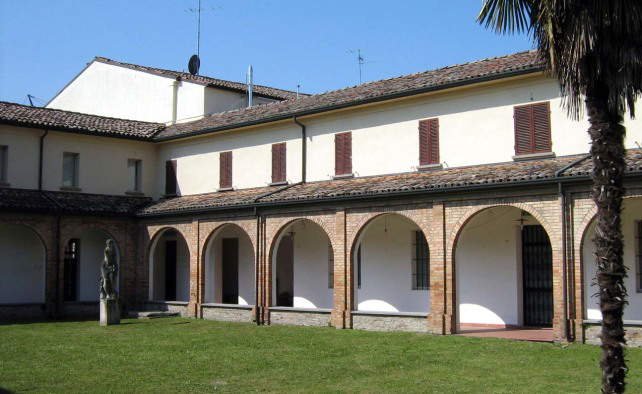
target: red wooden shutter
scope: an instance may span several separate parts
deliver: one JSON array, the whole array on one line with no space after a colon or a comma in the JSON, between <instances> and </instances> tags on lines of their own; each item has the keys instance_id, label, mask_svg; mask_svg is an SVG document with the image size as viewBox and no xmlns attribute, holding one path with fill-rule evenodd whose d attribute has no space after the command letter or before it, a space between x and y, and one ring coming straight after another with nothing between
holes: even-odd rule
<instances>
[{"instance_id":1,"label":"red wooden shutter","mask_svg":"<svg viewBox=\"0 0 642 394\"><path fill-rule=\"evenodd\" d=\"M226 152L220 152L220 189L225 189L232 188L232 151Z\"/></svg>"},{"instance_id":2,"label":"red wooden shutter","mask_svg":"<svg viewBox=\"0 0 642 394\"><path fill-rule=\"evenodd\" d=\"M177 164L176 160L167 160L166 163L166 170L165 191L165 195L176 195L177 189Z\"/></svg>"},{"instance_id":3,"label":"red wooden shutter","mask_svg":"<svg viewBox=\"0 0 642 394\"><path fill-rule=\"evenodd\" d=\"M516 155L544 152L551 152L550 107L549 102L539 103L514 107L515 143L515 151Z\"/></svg>"},{"instance_id":4,"label":"red wooden shutter","mask_svg":"<svg viewBox=\"0 0 642 394\"><path fill-rule=\"evenodd\" d=\"M351 132L335 134L335 175L344 175L352 173L351 150Z\"/></svg>"},{"instance_id":5,"label":"red wooden shutter","mask_svg":"<svg viewBox=\"0 0 642 394\"><path fill-rule=\"evenodd\" d=\"M272 183L285 182L286 180L286 143L281 143L277 144L272 144Z\"/></svg>"},{"instance_id":6,"label":"red wooden shutter","mask_svg":"<svg viewBox=\"0 0 642 394\"><path fill-rule=\"evenodd\" d=\"M419 122L419 137L420 165L440 164L439 153L439 127L438 118L423 120Z\"/></svg>"},{"instance_id":7,"label":"red wooden shutter","mask_svg":"<svg viewBox=\"0 0 642 394\"><path fill-rule=\"evenodd\" d=\"M551 152L551 137L550 114L550 106L548 102L534 104L532 105L533 117L533 128L534 152Z\"/></svg>"}]
</instances>

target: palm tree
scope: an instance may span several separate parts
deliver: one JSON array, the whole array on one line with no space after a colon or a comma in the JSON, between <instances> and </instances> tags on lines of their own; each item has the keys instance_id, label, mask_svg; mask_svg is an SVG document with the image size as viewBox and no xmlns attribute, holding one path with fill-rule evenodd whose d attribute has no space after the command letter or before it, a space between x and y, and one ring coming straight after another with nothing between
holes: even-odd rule
<instances>
[{"instance_id":1,"label":"palm tree","mask_svg":"<svg viewBox=\"0 0 642 394\"><path fill-rule=\"evenodd\" d=\"M642 0L485 0L477 21L501 33L529 32L533 38L547 67L547 71L559 80L564 104L570 116L579 119L585 104L590 126L593 189L592 197L597 207L596 247L597 279L602 317L602 391L606 393L619 393L624 391L627 370L624 357L625 340L622 317L627 295L623 280L627 275L622 256L623 248L620 216L623 192L623 174L625 169L623 140L625 132L622 122L626 111L634 117L634 101L642 90Z\"/></svg>"}]
</instances>

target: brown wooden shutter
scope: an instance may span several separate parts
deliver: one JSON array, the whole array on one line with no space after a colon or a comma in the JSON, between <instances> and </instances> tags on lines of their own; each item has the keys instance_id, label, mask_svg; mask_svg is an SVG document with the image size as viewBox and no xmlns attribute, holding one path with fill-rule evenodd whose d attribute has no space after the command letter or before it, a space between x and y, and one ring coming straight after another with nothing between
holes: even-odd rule
<instances>
[{"instance_id":1,"label":"brown wooden shutter","mask_svg":"<svg viewBox=\"0 0 642 394\"><path fill-rule=\"evenodd\" d=\"M352 173L351 150L351 132L335 134L335 175L344 175Z\"/></svg>"},{"instance_id":2,"label":"brown wooden shutter","mask_svg":"<svg viewBox=\"0 0 642 394\"><path fill-rule=\"evenodd\" d=\"M286 180L286 143L281 143L277 144L272 144L272 183L285 182Z\"/></svg>"},{"instance_id":3,"label":"brown wooden shutter","mask_svg":"<svg viewBox=\"0 0 642 394\"><path fill-rule=\"evenodd\" d=\"M440 164L439 151L439 123L437 118L432 119L419 121L419 137L420 165Z\"/></svg>"},{"instance_id":4,"label":"brown wooden shutter","mask_svg":"<svg viewBox=\"0 0 642 394\"><path fill-rule=\"evenodd\" d=\"M165 195L176 195L177 191L177 164L176 160L167 160L166 163L166 170L165 191Z\"/></svg>"},{"instance_id":5,"label":"brown wooden shutter","mask_svg":"<svg viewBox=\"0 0 642 394\"><path fill-rule=\"evenodd\" d=\"M532 106L533 116L534 148L534 152L551 152L551 137L550 114L550 104L548 102L533 104Z\"/></svg>"},{"instance_id":6,"label":"brown wooden shutter","mask_svg":"<svg viewBox=\"0 0 642 394\"><path fill-rule=\"evenodd\" d=\"M550 106L549 102L533 104L514 107L515 146L515 151L516 155L546 152L551 152Z\"/></svg>"},{"instance_id":7,"label":"brown wooden shutter","mask_svg":"<svg viewBox=\"0 0 642 394\"><path fill-rule=\"evenodd\" d=\"M220 189L227 189L232 188L232 151L226 152L220 152Z\"/></svg>"}]
</instances>

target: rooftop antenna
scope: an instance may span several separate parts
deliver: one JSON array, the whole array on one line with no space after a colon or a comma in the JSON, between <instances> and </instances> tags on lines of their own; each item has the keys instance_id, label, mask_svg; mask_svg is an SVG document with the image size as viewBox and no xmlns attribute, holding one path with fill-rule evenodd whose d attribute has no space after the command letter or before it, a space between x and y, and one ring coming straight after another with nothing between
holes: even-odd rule
<instances>
[{"instance_id":1,"label":"rooftop antenna","mask_svg":"<svg viewBox=\"0 0 642 394\"><path fill-rule=\"evenodd\" d=\"M357 53L357 60L359 71L359 84L362 84L362 67L365 62L360 50L360 49L355 50L357 51L353 50L348 51L351 53Z\"/></svg>"},{"instance_id":2,"label":"rooftop antenna","mask_svg":"<svg viewBox=\"0 0 642 394\"><path fill-rule=\"evenodd\" d=\"M201 0L197 0L198 6L196 10L197 14L197 53L191 56L188 63L188 69L191 75L197 75L199 71L200 65L200 41L201 19Z\"/></svg>"},{"instance_id":3,"label":"rooftop antenna","mask_svg":"<svg viewBox=\"0 0 642 394\"><path fill-rule=\"evenodd\" d=\"M296 99L299 99L300 89L300 84L297 84L296 97Z\"/></svg>"},{"instance_id":4,"label":"rooftop antenna","mask_svg":"<svg viewBox=\"0 0 642 394\"><path fill-rule=\"evenodd\" d=\"M30 94L27 94L27 97L30 103L30 106L34 107L33 101L32 99L36 97Z\"/></svg>"}]
</instances>

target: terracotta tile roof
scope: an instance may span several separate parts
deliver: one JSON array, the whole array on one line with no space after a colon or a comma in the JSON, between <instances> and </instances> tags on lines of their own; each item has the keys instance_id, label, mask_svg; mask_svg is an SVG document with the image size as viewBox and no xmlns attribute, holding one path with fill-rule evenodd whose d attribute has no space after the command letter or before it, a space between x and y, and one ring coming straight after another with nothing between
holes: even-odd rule
<instances>
[{"instance_id":1,"label":"terracotta tile roof","mask_svg":"<svg viewBox=\"0 0 642 394\"><path fill-rule=\"evenodd\" d=\"M242 92L247 92L247 85L243 83L224 80L214 78L200 75L193 75L189 73L144 66L121 62L103 57L96 57L95 61L127 68L134 70L146 72L157 75L173 78L177 78L210 87L227 89ZM296 98L296 92L276 88L260 85L253 85L253 91L255 95L281 100ZM307 96L304 94L300 93L300 96Z\"/></svg>"},{"instance_id":2,"label":"terracotta tile roof","mask_svg":"<svg viewBox=\"0 0 642 394\"><path fill-rule=\"evenodd\" d=\"M183 123L168 127L157 135L156 139L163 140L262 123L284 119L297 115L303 115L322 112L328 110L384 100L481 81L487 79L500 78L515 74L539 71L543 69L543 64L536 51L527 51L506 56L487 59L384 80L367 83L357 86L299 98L209 115L199 120Z\"/></svg>"},{"instance_id":3,"label":"terracotta tile roof","mask_svg":"<svg viewBox=\"0 0 642 394\"><path fill-rule=\"evenodd\" d=\"M17 211L47 213L61 213L95 215L133 215L137 210L150 203L151 199L144 197L115 196L68 192L43 191L22 189L0 188L0 211Z\"/></svg>"},{"instance_id":4,"label":"terracotta tile roof","mask_svg":"<svg viewBox=\"0 0 642 394\"><path fill-rule=\"evenodd\" d=\"M280 187L269 187L177 197L153 203L138 212L140 216L147 216L213 209L230 208L242 206L257 206L274 203L311 202L330 199L354 199L375 196L386 196L417 192L421 193L460 190L497 185L511 185L536 181L548 181L553 182L558 179L557 172L563 170L559 177L563 178L576 177L588 179L592 167L590 158L586 160L586 155L575 155L555 158L493 164L428 171L315 182ZM642 149L627 150L627 172L632 173L642 173Z\"/></svg>"},{"instance_id":5,"label":"terracotta tile roof","mask_svg":"<svg viewBox=\"0 0 642 394\"><path fill-rule=\"evenodd\" d=\"M149 139L157 132L165 127L165 124L121 119L39 107L33 107L19 104L0 101L0 124L7 124L26 127L43 128L54 130L70 131L87 134L140 139Z\"/></svg>"}]
</instances>

